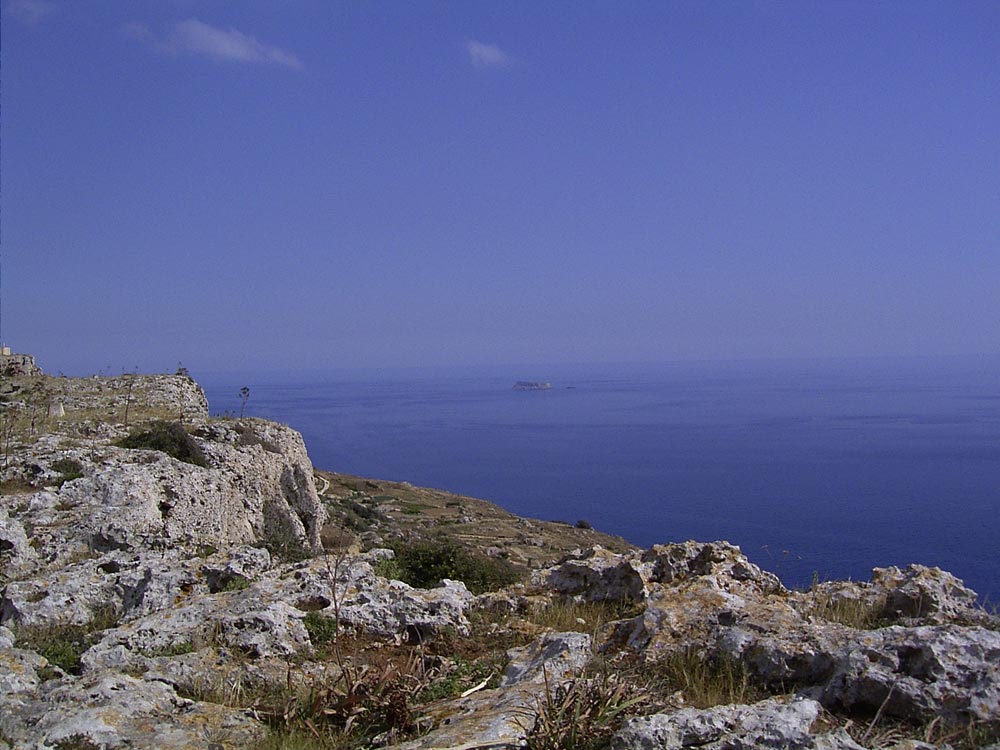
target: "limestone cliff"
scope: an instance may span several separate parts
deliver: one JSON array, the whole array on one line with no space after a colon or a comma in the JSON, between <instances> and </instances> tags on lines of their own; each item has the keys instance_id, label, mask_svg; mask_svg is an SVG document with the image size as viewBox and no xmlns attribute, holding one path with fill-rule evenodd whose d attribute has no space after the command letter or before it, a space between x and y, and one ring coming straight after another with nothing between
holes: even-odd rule
<instances>
[{"instance_id":1,"label":"limestone cliff","mask_svg":"<svg viewBox=\"0 0 1000 750\"><path fill-rule=\"evenodd\" d=\"M0 481L23 484L26 506L7 526L26 525L33 530L30 550L19 550L8 563L21 574L49 570L54 564L77 555L117 550L134 551L155 549L196 550L207 546L260 545L286 554L317 553L324 511L314 487L312 466L300 435L286 426L258 420L211 420L202 390L193 380L182 376L125 376L118 378L34 378L25 383L6 383L12 398L4 412L12 430L19 431L19 441L7 451ZM205 458L201 466L158 451L121 447L123 438L154 416L174 419ZM46 417L44 406L56 400L63 405L63 417ZM124 423L126 412L130 415L132 429Z\"/></svg>"}]
</instances>

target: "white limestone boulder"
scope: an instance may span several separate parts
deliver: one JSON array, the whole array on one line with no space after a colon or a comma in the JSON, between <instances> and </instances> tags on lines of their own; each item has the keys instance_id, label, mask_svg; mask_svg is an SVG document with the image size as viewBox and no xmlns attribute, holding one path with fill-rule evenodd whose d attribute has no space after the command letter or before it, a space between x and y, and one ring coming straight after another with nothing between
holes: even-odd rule
<instances>
[{"instance_id":1,"label":"white limestone boulder","mask_svg":"<svg viewBox=\"0 0 1000 750\"><path fill-rule=\"evenodd\" d=\"M737 704L706 709L687 708L668 714L658 714L629 719L612 739L612 750L683 750L688 747L706 750L865 750L843 733L812 735L811 730L822 708L816 701L806 699L792 700L769 699L752 705Z\"/></svg>"}]
</instances>

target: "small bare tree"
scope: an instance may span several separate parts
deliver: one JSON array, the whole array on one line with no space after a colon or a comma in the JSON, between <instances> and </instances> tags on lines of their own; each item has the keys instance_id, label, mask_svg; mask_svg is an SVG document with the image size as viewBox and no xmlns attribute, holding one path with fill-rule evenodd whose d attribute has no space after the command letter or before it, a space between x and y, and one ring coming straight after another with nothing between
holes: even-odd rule
<instances>
[{"instance_id":1,"label":"small bare tree","mask_svg":"<svg viewBox=\"0 0 1000 750\"><path fill-rule=\"evenodd\" d=\"M3 460L1 468L5 470L8 466L10 462L12 444L17 428L17 412L14 406L0 410L0 443L2 443L2 450Z\"/></svg>"},{"instance_id":2,"label":"small bare tree","mask_svg":"<svg viewBox=\"0 0 1000 750\"><path fill-rule=\"evenodd\" d=\"M135 383L135 378L136 372L128 373L127 380L127 388L124 413L124 424L127 428L129 421L129 413L132 400L132 394Z\"/></svg>"},{"instance_id":3,"label":"small bare tree","mask_svg":"<svg viewBox=\"0 0 1000 750\"><path fill-rule=\"evenodd\" d=\"M246 385L240 389L239 394L241 398L241 406L240 419L244 418L246 404L249 398L250 394L250 390Z\"/></svg>"}]
</instances>

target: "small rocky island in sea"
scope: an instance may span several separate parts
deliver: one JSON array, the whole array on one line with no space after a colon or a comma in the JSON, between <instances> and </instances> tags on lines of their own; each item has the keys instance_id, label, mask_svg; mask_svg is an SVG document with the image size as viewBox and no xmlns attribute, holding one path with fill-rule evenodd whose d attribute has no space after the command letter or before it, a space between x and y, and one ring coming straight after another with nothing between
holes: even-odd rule
<instances>
[{"instance_id":1,"label":"small rocky island in sea","mask_svg":"<svg viewBox=\"0 0 1000 750\"><path fill-rule=\"evenodd\" d=\"M212 418L202 389L185 374L56 379L21 358L0 371L0 749L291 750L581 748L566 738L585 736L592 750L661 750L755 748L766 750L997 750L1000 737L1000 617L980 607L976 594L950 573L921 565L875 568L867 582L831 581L792 591L728 542L672 542L641 550L578 521L575 525L517 517L485 501L405 484L315 470L300 435L288 426L254 418Z\"/></svg>"},{"instance_id":2,"label":"small rocky island in sea","mask_svg":"<svg viewBox=\"0 0 1000 750\"><path fill-rule=\"evenodd\" d=\"M540 381L518 381L513 385L513 390L527 391L542 390L548 390L552 387L550 382Z\"/></svg>"}]
</instances>

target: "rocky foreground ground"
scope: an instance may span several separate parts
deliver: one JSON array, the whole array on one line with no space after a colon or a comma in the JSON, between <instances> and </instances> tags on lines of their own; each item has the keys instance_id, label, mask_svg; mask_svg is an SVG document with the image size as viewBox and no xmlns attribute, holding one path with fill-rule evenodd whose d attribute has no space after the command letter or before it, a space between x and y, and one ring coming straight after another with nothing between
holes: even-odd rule
<instances>
[{"instance_id":1,"label":"rocky foreground ground","mask_svg":"<svg viewBox=\"0 0 1000 750\"><path fill-rule=\"evenodd\" d=\"M77 379L6 375L0 389L0 748L92 749L99 748L514 748L823 748L996 748L1000 718L1000 619L976 606L976 595L951 574L922 566L876 569L868 583L832 582L793 592L726 542L662 544L643 551L585 527L517 518L485 502L405 485L314 471L300 436L288 427L255 419L212 419L200 388L184 375Z\"/></svg>"}]
</instances>

